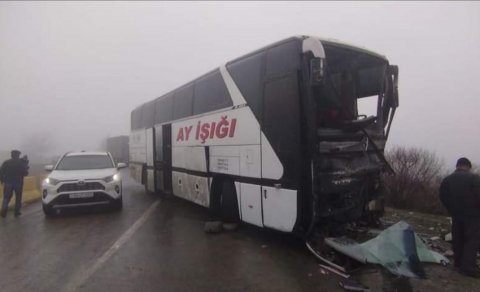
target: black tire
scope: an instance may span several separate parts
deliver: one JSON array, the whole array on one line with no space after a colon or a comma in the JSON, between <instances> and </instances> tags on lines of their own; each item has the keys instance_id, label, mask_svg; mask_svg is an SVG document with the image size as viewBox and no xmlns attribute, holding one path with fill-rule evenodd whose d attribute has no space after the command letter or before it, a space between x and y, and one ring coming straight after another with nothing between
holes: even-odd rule
<instances>
[{"instance_id":1,"label":"black tire","mask_svg":"<svg viewBox=\"0 0 480 292\"><path fill-rule=\"evenodd\" d=\"M154 193L149 190L148 187L148 179L147 166L145 165L143 165L142 170L142 183L144 187L144 190L145 194L149 195L153 195Z\"/></svg>"},{"instance_id":2,"label":"black tire","mask_svg":"<svg viewBox=\"0 0 480 292\"><path fill-rule=\"evenodd\" d=\"M42 204L42 208L44 213L46 217L54 217L56 214L56 210L51 207L47 205Z\"/></svg>"},{"instance_id":3,"label":"black tire","mask_svg":"<svg viewBox=\"0 0 480 292\"><path fill-rule=\"evenodd\" d=\"M230 223L237 223L240 221L239 214L239 209L235 186L232 181L226 181L222 184L221 195L221 215L223 222Z\"/></svg>"},{"instance_id":4,"label":"black tire","mask_svg":"<svg viewBox=\"0 0 480 292\"><path fill-rule=\"evenodd\" d=\"M121 195L120 198L113 201L112 204L112 208L114 211L118 211L122 210L123 206L123 198Z\"/></svg>"},{"instance_id":5,"label":"black tire","mask_svg":"<svg viewBox=\"0 0 480 292\"><path fill-rule=\"evenodd\" d=\"M148 185L144 185L144 189L145 193L146 194L150 196L152 196L156 194L156 193L149 190L147 186Z\"/></svg>"}]
</instances>

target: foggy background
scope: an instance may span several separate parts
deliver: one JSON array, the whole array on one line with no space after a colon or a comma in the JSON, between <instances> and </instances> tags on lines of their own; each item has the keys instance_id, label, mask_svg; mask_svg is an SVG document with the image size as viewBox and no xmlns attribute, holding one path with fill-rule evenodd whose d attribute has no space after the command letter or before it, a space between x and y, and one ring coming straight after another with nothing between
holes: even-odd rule
<instances>
[{"instance_id":1,"label":"foggy background","mask_svg":"<svg viewBox=\"0 0 480 292\"><path fill-rule=\"evenodd\" d=\"M387 2L344 2L336 3L314 2L236 2L213 2L207 3L185 2L107 2L0 2L0 152L16 148L31 156L43 152L54 155L71 150L90 150L102 147L107 136L129 135L130 113L134 108L171 90L228 61L273 42L295 35L309 35L336 39L364 47L384 55L400 68L400 106L393 124L387 148L396 145L417 146L434 151L452 167L459 156L466 156L480 164L480 88L480 2Z\"/></svg>"}]
</instances>

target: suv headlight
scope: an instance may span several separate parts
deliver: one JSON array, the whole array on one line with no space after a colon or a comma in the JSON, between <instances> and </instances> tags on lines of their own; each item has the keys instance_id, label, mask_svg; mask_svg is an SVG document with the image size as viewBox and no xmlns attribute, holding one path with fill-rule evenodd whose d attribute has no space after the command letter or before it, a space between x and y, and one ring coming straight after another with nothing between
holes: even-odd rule
<instances>
[{"instance_id":1,"label":"suv headlight","mask_svg":"<svg viewBox=\"0 0 480 292\"><path fill-rule=\"evenodd\" d=\"M119 174L115 174L111 176L109 176L104 178L103 180L108 183L114 181L119 181L120 177Z\"/></svg>"},{"instance_id":2,"label":"suv headlight","mask_svg":"<svg viewBox=\"0 0 480 292\"><path fill-rule=\"evenodd\" d=\"M51 185L55 185L54 186L58 184L61 181L53 178L47 177L45 180L46 183Z\"/></svg>"}]
</instances>

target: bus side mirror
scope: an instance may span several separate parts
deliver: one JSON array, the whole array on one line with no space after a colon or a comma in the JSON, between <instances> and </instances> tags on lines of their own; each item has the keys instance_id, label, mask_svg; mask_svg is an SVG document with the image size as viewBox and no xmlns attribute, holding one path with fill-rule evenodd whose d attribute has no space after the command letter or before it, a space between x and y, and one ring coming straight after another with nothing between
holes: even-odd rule
<instances>
[{"instance_id":1,"label":"bus side mirror","mask_svg":"<svg viewBox=\"0 0 480 292\"><path fill-rule=\"evenodd\" d=\"M391 65L390 68L389 68L393 78L393 86L392 90L393 90L392 94L393 102L392 106L396 108L397 107L399 106L399 102L398 85L398 78L399 70L398 66L394 65Z\"/></svg>"},{"instance_id":2,"label":"bus side mirror","mask_svg":"<svg viewBox=\"0 0 480 292\"><path fill-rule=\"evenodd\" d=\"M313 86L317 86L322 84L324 79L325 74L324 69L324 59L322 58L312 58L310 61L310 85Z\"/></svg>"}]
</instances>

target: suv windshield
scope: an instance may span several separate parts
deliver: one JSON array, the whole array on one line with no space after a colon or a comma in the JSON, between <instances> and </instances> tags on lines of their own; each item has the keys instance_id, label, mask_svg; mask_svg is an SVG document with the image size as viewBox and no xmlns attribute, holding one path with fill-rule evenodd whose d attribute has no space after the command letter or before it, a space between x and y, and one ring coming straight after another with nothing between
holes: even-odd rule
<instances>
[{"instance_id":1,"label":"suv windshield","mask_svg":"<svg viewBox=\"0 0 480 292\"><path fill-rule=\"evenodd\" d=\"M77 156L67 156L62 159L57 166L55 170L77 170L96 169L114 168L112 161L108 155L81 155Z\"/></svg>"}]
</instances>

